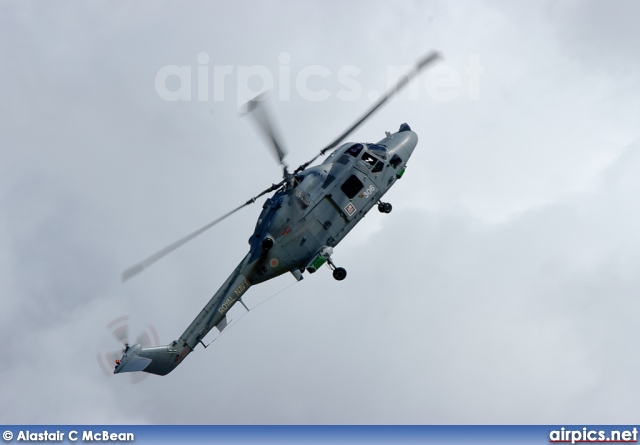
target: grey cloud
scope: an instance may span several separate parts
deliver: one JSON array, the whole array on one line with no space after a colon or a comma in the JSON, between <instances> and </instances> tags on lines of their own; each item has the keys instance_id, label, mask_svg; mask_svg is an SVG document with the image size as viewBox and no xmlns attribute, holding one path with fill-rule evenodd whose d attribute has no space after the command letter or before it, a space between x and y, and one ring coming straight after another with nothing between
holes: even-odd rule
<instances>
[{"instance_id":1,"label":"grey cloud","mask_svg":"<svg viewBox=\"0 0 640 445\"><path fill-rule=\"evenodd\" d=\"M1 421L9 423L632 423L637 418L638 312L638 169L637 86L627 83L638 69L631 56L640 40L626 24L635 11L635 3L554 2L538 6L500 2L403 4L391 11L381 5L352 5L336 16L334 6L277 3L246 8L206 3L183 6L142 2L122 4L60 2L53 6L4 2L1 29L12 38L3 47L0 189L0 291L3 296L2 326L9 358L0 364ZM132 336L152 323L164 344L180 334L244 254L260 205L224 223L123 286L118 275L125 267L240 203L275 180L280 173L248 120L238 118L233 82L225 102L163 102L155 92L154 77L162 65L196 65L199 52L208 52L212 65L263 65L277 73L279 53L290 52L293 72L308 64L324 64L334 72L345 63L363 68L359 79L365 91L385 85L385 66L407 64L432 46L444 51L448 63L463 73L470 53L478 53L485 70L477 103L464 96L450 102L400 97L353 135L354 140L373 140L407 120L421 138L405 176L387 196L395 208L390 216L373 213L336 249L335 261L349 270L348 280L337 284L324 269L257 307L294 280L288 276L251 289L245 300L254 309L207 349L199 349L172 374L138 383L103 374L95 355L120 347L105 327L120 315L130 315ZM296 97L287 102L270 101L294 165L307 159L365 109L369 100L308 102Z\"/></svg>"}]
</instances>

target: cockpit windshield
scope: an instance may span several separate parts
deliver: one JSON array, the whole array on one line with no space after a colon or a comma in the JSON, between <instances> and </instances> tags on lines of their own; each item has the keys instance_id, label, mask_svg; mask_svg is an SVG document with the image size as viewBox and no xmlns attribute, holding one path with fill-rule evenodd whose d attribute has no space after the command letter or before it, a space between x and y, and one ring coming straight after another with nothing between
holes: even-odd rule
<instances>
[{"instance_id":1,"label":"cockpit windshield","mask_svg":"<svg viewBox=\"0 0 640 445\"><path fill-rule=\"evenodd\" d=\"M381 145L375 144L368 144L367 147L368 150L380 158L384 160L386 160L387 156L387 148Z\"/></svg>"}]
</instances>

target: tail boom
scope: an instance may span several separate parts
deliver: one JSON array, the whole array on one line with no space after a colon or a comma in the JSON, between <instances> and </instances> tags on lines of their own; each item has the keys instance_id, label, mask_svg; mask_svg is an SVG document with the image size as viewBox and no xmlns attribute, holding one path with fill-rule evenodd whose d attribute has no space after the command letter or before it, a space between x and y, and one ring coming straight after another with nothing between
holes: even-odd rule
<instances>
[{"instance_id":1,"label":"tail boom","mask_svg":"<svg viewBox=\"0 0 640 445\"><path fill-rule=\"evenodd\" d=\"M174 341L168 345L155 347L143 347L138 344L126 348L121 359L116 361L115 373L142 371L159 375L166 375L176 368L206 335L214 327L218 326L221 331L226 325L226 314L237 301L244 295L251 285L247 277L248 264L250 256L249 253L243 260L184 332L179 339Z\"/></svg>"}]
</instances>

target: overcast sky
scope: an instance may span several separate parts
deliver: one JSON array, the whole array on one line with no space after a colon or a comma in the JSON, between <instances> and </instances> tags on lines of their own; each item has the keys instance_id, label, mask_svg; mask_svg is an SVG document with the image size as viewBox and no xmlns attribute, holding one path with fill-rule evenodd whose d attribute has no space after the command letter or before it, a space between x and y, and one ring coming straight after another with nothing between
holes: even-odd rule
<instances>
[{"instance_id":1,"label":"overcast sky","mask_svg":"<svg viewBox=\"0 0 640 445\"><path fill-rule=\"evenodd\" d=\"M0 374L0 423L287 423L635 423L640 415L640 233L640 83L639 1L564 0L532 3L504 1L345 2L53 2L3 1L0 5L1 60L0 83L0 335L4 338ZM238 205L280 178L280 170L250 121L237 114L245 95L266 86L257 75L245 82L241 73L254 65L275 79L269 102L294 167L312 157L366 109L389 82L395 67L409 65L433 48L446 57L434 74L427 74L354 133L350 141L377 141L406 121L421 138L406 173L385 198L395 207L389 216L372 211L335 250L334 261L350 273L344 282L336 282L326 268L298 283L289 274L252 288L243 300L255 311L234 307L230 317L238 321L208 349L198 348L169 376L132 381L131 376L105 373L99 363L121 346L106 326L121 315L130 317L130 337L156 330L161 344L176 340L245 254L261 204L245 209L124 285L119 278L123 269ZM185 93L177 75L156 79L173 66L191 69L191 100L167 101L163 91ZM340 69L349 70L361 93L341 98ZM295 84L307 72L324 73L306 79L309 91L328 91L326 100L310 100ZM232 68L223 85L215 81L213 72L226 65ZM475 87L469 70L475 59L482 68ZM203 84L198 81L199 66L209 72ZM206 84L210 100L200 99Z\"/></svg>"}]
</instances>

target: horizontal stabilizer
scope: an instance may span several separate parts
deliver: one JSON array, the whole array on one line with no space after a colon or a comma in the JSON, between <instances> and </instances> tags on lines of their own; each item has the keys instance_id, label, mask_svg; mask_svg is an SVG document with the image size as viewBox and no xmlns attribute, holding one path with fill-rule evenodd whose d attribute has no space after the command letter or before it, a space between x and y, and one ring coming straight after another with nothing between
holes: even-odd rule
<instances>
[{"instance_id":1,"label":"horizontal stabilizer","mask_svg":"<svg viewBox=\"0 0 640 445\"><path fill-rule=\"evenodd\" d=\"M143 371L152 361L151 359L143 357L137 356L133 356L128 360L123 365L117 372L128 372Z\"/></svg>"},{"instance_id":2,"label":"horizontal stabilizer","mask_svg":"<svg viewBox=\"0 0 640 445\"><path fill-rule=\"evenodd\" d=\"M139 343L126 348L121 359L116 361L115 373L140 371L160 375L165 375L169 373L191 352L190 348L182 342L175 341L168 345L155 347L143 348Z\"/></svg>"}]
</instances>

